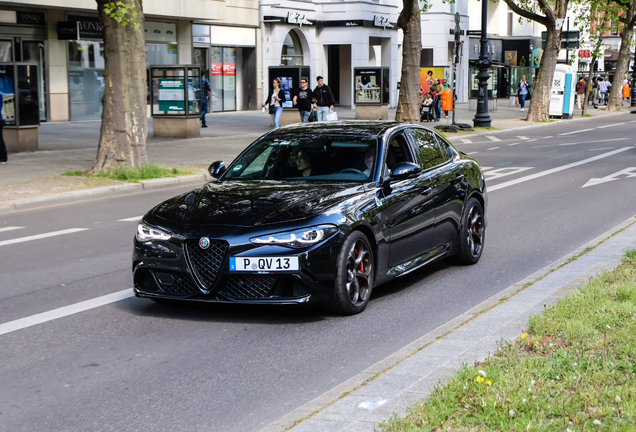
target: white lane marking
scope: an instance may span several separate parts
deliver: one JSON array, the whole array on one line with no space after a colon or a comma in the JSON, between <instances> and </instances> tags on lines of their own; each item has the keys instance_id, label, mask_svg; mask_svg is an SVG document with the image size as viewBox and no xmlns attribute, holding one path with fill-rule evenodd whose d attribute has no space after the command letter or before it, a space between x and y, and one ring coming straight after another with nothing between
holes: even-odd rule
<instances>
[{"instance_id":1,"label":"white lane marking","mask_svg":"<svg viewBox=\"0 0 636 432\"><path fill-rule=\"evenodd\" d=\"M532 139L527 141L528 143L536 141L538 139Z\"/></svg>"},{"instance_id":2,"label":"white lane marking","mask_svg":"<svg viewBox=\"0 0 636 432\"><path fill-rule=\"evenodd\" d=\"M525 136L517 136L518 139L523 140L528 140L529 138Z\"/></svg>"},{"instance_id":3,"label":"white lane marking","mask_svg":"<svg viewBox=\"0 0 636 432\"><path fill-rule=\"evenodd\" d=\"M479 153L477 152L470 152L465 154L470 155L471 155Z\"/></svg>"},{"instance_id":4,"label":"white lane marking","mask_svg":"<svg viewBox=\"0 0 636 432\"><path fill-rule=\"evenodd\" d=\"M535 168L533 167L504 167L488 171L484 173L485 178L490 181L499 178L515 174Z\"/></svg>"},{"instance_id":5,"label":"white lane marking","mask_svg":"<svg viewBox=\"0 0 636 432\"><path fill-rule=\"evenodd\" d=\"M481 169L482 171L486 171L494 168L492 167L486 167L482 166Z\"/></svg>"},{"instance_id":6,"label":"white lane marking","mask_svg":"<svg viewBox=\"0 0 636 432\"><path fill-rule=\"evenodd\" d=\"M501 141L500 139L494 136L486 136L486 138L490 139L490 140L495 142L500 141Z\"/></svg>"},{"instance_id":7,"label":"white lane marking","mask_svg":"<svg viewBox=\"0 0 636 432\"><path fill-rule=\"evenodd\" d=\"M587 151L597 151L610 150L614 148L612 147L605 147L607 148L602 148L590 149Z\"/></svg>"},{"instance_id":8,"label":"white lane marking","mask_svg":"<svg viewBox=\"0 0 636 432\"><path fill-rule=\"evenodd\" d=\"M620 122L622 123L619 123L607 125L596 127L596 129L601 129L616 126L625 124L625 122Z\"/></svg>"},{"instance_id":9,"label":"white lane marking","mask_svg":"<svg viewBox=\"0 0 636 432\"><path fill-rule=\"evenodd\" d=\"M18 243L35 240L56 236L78 232L88 230L87 228L72 228L74 229L69 229L58 231L41 234L25 237L2 241L0 241L0 246L3 246Z\"/></svg>"},{"instance_id":10,"label":"white lane marking","mask_svg":"<svg viewBox=\"0 0 636 432\"><path fill-rule=\"evenodd\" d=\"M508 146L514 146L519 144L521 143L510 143L512 144L508 144Z\"/></svg>"},{"instance_id":11,"label":"white lane marking","mask_svg":"<svg viewBox=\"0 0 636 432\"><path fill-rule=\"evenodd\" d=\"M137 221L141 220L143 216L139 216L135 217L132 217L118 220L118 221L127 222Z\"/></svg>"},{"instance_id":12,"label":"white lane marking","mask_svg":"<svg viewBox=\"0 0 636 432\"><path fill-rule=\"evenodd\" d=\"M631 120L633 121L628 121L628 123L632 123L636 122L636 120Z\"/></svg>"},{"instance_id":13,"label":"white lane marking","mask_svg":"<svg viewBox=\"0 0 636 432\"><path fill-rule=\"evenodd\" d=\"M467 143L465 144L472 143L472 140L468 139L460 139L462 143Z\"/></svg>"},{"instance_id":14,"label":"white lane marking","mask_svg":"<svg viewBox=\"0 0 636 432\"><path fill-rule=\"evenodd\" d=\"M582 144L594 143L603 142L616 141L623 140L627 140L630 138L624 138L608 139L596 140L581 142L571 143L567 143L559 144L559 146L575 145Z\"/></svg>"},{"instance_id":15,"label":"white lane marking","mask_svg":"<svg viewBox=\"0 0 636 432\"><path fill-rule=\"evenodd\" d=\"M61 318L125 299L134 296L132 288L84 301L27 317L0 324L0 335L23 329L29 327L57 319Z\"/></svg>"},{"instance_id":16,"label":"white lane marking","mask_svg":"<svg viewBox=\"0 0 636 432\"><path fill-rule=\"evenodd\" d=\"M495 147L487 149L488 150L493 150L501 148L499 147Z\"/></svg>"},{"instance_id":17,"label":"white lane marking","mask_svg":"<svg viewBox=\"0 0 636 432\"><path fill-rule=\"evenodd\" d=\"M487 190L491 192L538 178L545 176L571 168L582 165L614 155L625 151L635 149L631 146L619 149L583 160L544 171L499 184L489 187Z\"/></svg>"},{"instance_id":18,"label":"white lane marking","mask_svg":"<svg viewBox=\"0 0 636 432\"><path fill-rule=\"evenodd\" d=\"M628 178L636 177L636 167L630 167L610 175L606 176L602 178L592 178L584 185L581 187L583 188L616 180L621 176L624 175Z\"/></svg>"},{"instance_id":19,"label":"white lane marking","mask_svg":"<svg viewBox=\"0 0 636 432\"><path fill-rule=\"evenodd\" d=\"M548 139L554 137L552 136L547 136L542 139Z\"/></svg>"},{"instance_id":20,"label":"white lane marking","mask_svg":"<svg viewBox=\"0 0 636 432\"><path fill-rule=\"evenodd\" d=\"M23 229L25 227L14 226L10 226L8 227L0 228L0 232L12 231L13 230Z\"/></svg>"},{"instance_id":21,"label":"white lane marking","mask_svg":"<svg viewBox=\"0 0 636 432\"><path fill-rule=\"evenodd\" d=\"M559 136L563 136L568 135L580 133L588 131L592 131L594 129L584 129L582 130L573 131L571 132L558 134Z\"/></svg>"}]
</instances>

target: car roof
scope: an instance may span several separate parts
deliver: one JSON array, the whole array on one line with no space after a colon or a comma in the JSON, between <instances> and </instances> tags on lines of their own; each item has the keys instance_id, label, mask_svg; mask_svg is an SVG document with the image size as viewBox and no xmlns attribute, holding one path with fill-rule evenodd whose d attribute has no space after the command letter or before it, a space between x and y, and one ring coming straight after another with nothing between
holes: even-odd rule
<instances>
[{"instance_id":1,"label":"car roof","mask_svg":"<svg viewBox=\"0 0 636 432\"><path fill-rule=\"evenodd\" d=\"M360 121L351 120L349 121L325 122L303 123L299 123L286 126L276 129L269 134L270 137L283 136L291 133L296 134L311 134L320 133L346 135L369 136L377 137L381 135L387 130L393 127L401 125L409 125L408 123L404 123L393 121Z\"/></svg>"}]
</instances>

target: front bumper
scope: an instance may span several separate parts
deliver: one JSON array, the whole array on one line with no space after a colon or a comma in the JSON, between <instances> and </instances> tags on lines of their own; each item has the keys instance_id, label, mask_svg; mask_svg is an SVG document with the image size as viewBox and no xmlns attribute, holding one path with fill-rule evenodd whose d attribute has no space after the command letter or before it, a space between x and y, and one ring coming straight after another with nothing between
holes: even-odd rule
<instances>
[{"instance_id":1,"label":"front bumper","mask_svg":"<svg viewBox=\"0 0 636 432\"><path fill-rule=\"evenodd\" d=\"M339 233L306 251L273 246L257 246L249 243L233 244L230 238L211 239L211 247L203 252L198 246L199 238L175 239L142 243L135 239L133 250L133 267L134 293L138 297L172 299L207 302L257 304L286 304L327 303L333 300L338 253L342 242L342 235ZM246 272L230 272L229 260L231 256L269 257L282 255L299 257L299 271L286 273Z\"/></svg>"}]
</instances>

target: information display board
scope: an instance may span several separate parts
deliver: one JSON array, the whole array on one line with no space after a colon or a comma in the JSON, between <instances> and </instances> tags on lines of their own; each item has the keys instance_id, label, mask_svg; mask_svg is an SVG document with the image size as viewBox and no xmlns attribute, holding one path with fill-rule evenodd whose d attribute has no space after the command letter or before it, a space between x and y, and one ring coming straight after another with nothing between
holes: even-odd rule
<instances>
[{"instance_id":1,"label":"information display board","mask_svg":"<svg viewBox=\"0 0 636 432\"><path fill-rule=\"evenodd\" d=\"M186 65L182 66L151 66L151 96L152 116L188 117L199 116L201 112L201 89L200 66L195 66Z\"/></svg>"},{"instance_id":2,"label":"information display board","mask_svg":"<svg viewBox=\"0 0 636 432\"><path fill-rule=\"evenodd\" d=\"M300 87L300 79L303 78L307 80L310 88L313 90L317 84L310 81L310 68L307 66L277 66L275 67L269 67L269 88L272 89L272 82L274 78L278 78L281 82L281 87L285 95L286 102L282 104L283 108L288 109L296 109L293 105L293 98Z\"/></svg>"},{"instance_id":3,"label":"information display board","mask_svg":"<svg viewBox=\"0 0 636 432\"><path fill-rule=\"evenodd\" d=\"M354 101L356 105L381 105L389 103L389 68L379 68L354 68Z\"/></svg>"}]
</instances>

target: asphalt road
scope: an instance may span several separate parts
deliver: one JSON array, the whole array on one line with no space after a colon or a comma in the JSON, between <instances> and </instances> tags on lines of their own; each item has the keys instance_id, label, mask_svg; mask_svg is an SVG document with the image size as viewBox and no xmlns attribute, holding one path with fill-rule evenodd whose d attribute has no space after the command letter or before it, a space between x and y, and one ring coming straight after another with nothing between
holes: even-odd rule
<instances>
[{"instance_id":1,"label":"asphalt road","mask_svg":"<svg viewBox=\"0 0 636 432\"><path fill-rule=\"evenodd\" d=\"M163 306L148 300L130 298L0 335L0 431L121 431L148 430L255 431L358 373L416 339L636 214L636 117L626 114L504 133L453 139L459 149L478 159L485 168L490 188L486 248L481 261L473 267L458 267L442 262L377 289L367 310L358 316L342 317L311 309L209 305ZM139 216L156 203L184 189L174 189L0 215L0 325L131 287L130 256L136 222L119 220ZM71 229L85 229L43 238L21 239Z\"/></svg>"}]
</instances>

